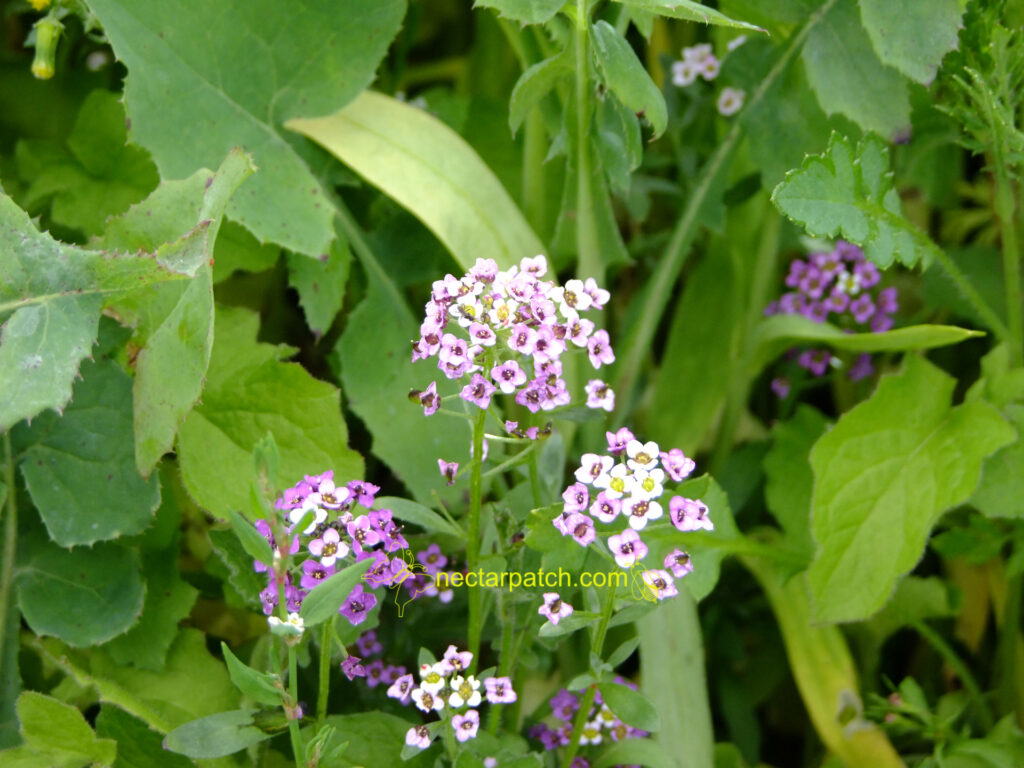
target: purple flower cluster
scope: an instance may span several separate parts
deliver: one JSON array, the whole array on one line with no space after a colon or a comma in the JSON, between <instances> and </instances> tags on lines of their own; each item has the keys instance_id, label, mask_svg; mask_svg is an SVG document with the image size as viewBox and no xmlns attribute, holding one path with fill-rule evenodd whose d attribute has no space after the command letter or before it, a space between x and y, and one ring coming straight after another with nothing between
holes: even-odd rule
<instances>
[{"instance_id":1,"label":"purple flower cluster","mask_svg":"<svg viewBox=\"0 0 1024 768\"><path fill-rule=\"evenodd\" d=\"M451 644L439 662L421 664L418 685L412 674L405 674L393 681L387 692L388 697L396 699L406 706L411 701L424 713L438 712L449 723L458 742L464 742L477 737L480 721L477 709L485 697L490 704L503 704L517 701L517 695L509 678L489 676L481 680L468 672L474 656L468 651L460 651ZM428 748L436 733L438 724L413 726L406 734L406 745L422 749Z\"/></svg>"},{"instance_id":2,"label":"purple flower cluster","mask_svg":"<svg viewBox=\"0 0 1024 768\"><path fill-rule=\"evenodd\" d=\"M529 735L533 738L539 740L546 750L554 750L569 744L573 736L573 724L581 703L581 696L562 688L549 701L553 717L558 723L553 727L543 723L539 723L531 728ZM649 736L648 732L630 726L621 721L604 703L598 691L580 735L579 741L580 747ZM636 690L637 685L617 675L615 681ZM589 761L582 757L582 766L589 766Z\"/></svg>"},{"instance_id":3,"label":"purple flower cluster","mask_svg":"<svg viewBox=\"0 0 1024 768\"><path fill-rule=\"evenodd\" d=\"M893 326L893 316L899 307L895 287L879 288L881 275L876 265L868 261L858 246L840 240L832 251L811 253L806 260L794 259L784 283L791 289L765 309L765 314L799 314L817 322L831 322L850 331L885 332ZM808 349L795 354L798 365L817 377L823 376L835 359L827 349ZM873 372L870 354L861 354L849 369L848 376L852 381L864 378ZM773 390L782 398L788 392L788 380L777 379L771 383Z\"/></svg>"},{"instance_id":4,"label":"purple flower cluster","mask_svg":"<svg viewBox=\"0 0 1024 768\"><path fill-rule=\"evenodd\" d=\"M565 489L563 511L551 521L563 536L570 536L584 548L597 539L595 520L607 525L619 525L621 531L608 537L608 546L619 567L631 569L647 555L648 548L639 534L650 521L661 518L665 512L658 500L664 495L666 481L681 482L693 472L696 464L678 449L663 452L655 442L642 443L625 427L614 433L606 433L609 455L585 453L575 474L576 482ZM677 548L664 559L663 568L644 570L641 578L659 600L677 594L673 578L681 578L693 570L689 555ZM679 531L714 530L704 502L674 495L669 502L669 517ZM628 527L620 526L624 519Z\"/></svg>"},{"instance_id":5,"label":"purple flower cluster","mask_svg":"<svg viewBox=\"0 0 1024 768\"><path fill-rule=\"evenodd\" d=\"M375 688L380 684L391 686L400 678L406 674L406 670L404 666L385 664L383 660L378 658L368 662L364 661L382 653L383 649L374 630L370 630L360 635L355 645L360 656L350 654L342 664L342 670L350 680L359 677L365 678L367 687Z\"/></svg>"},{"instance_id":6,"label":"purple flower cluster","mask_svg":"<svg viewBox=\"0 0 1024 768\"><path fill-rule=\"evenodd\" d=\"M586 351L595 370L615 360L606 330L596 330L594 322L580 316L585 311L602 309L609 299L609 292L598 287L594 280L569 280L564 287L542 278L549 269L544 255L523 259L519 266L500 272L492 259L478 259L473 268L460 279L449 274L434 283L431 298L426 304L420 338L413 343L412 361L437 357L439 370L450 380L469 379L460 392L462 399L486 410L496 392L515 396L515 400L533 413L566 405L572 400L562 373L561 355L572 347ZM614 392L603 382L596 379L587 384L588 407L610 410L614 407ZM411 392L409 397L423 405L426 416L436 413L441 401L434 381L425 390Z\"/></svg>"},{"instance_id":7,"label":"purple flower cluster","mask_svg":"<svg viewBox=\"0 0 1024 768\"><path fill-rule=\"evenodd\" d=\"M371 510L378 487L362 481L353 481L341 486L334 482L332 470L319 475L308 475L292 488L287 489L275 505L282 514L281 527L289 542L287 552L275 540L272 526L265 520L257 521L256 528L269 542L277 558L284 560L286 555L298 555L298 568L286 571L273 564L254 562L255 571L268 573L270 583L260 594L265 614L270 615L278 602L279 586L283 585L288 611L298 611L305 595L349 564L369 559L374 562L363 578L371 588L401 583L409 575L406 561L396 553L409 547L402 528L387 509ZM354 625L361 624L377 602L376 596L361 583L355 586L338 611Z\"/></svg>"}]
</instances>

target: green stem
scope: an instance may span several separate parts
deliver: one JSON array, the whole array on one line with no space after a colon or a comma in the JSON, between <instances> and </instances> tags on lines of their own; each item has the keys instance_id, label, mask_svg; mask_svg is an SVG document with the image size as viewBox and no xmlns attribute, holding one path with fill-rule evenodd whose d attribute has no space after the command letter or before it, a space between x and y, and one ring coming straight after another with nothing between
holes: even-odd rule
<instances>
[{"instance_id":1,"label":"green stem","mask_svg":"<svg viewBox=\"0 0 1024 768\"><path fill-rule=\"evenodd\" d=\"M543 504L543 494L540 479L538 463L538 456L539 452L535 450L531 452L529 460L529 479L534 507L539 509Z\"/></svg>"},{"instance_id":2,"label":"green stem","mask_svg":"<svg viewBox=\"0 0 1024 768\"><path fill-rule=\"evenodd\" d=\"M1019 681L1021 671L1018 666L1020 656L1019 652L1021 616L1021 603L1024 596L1024 577L1019 573L1007 579L1007 583L1002 622L999 628L997 651L997 668L999 672L999 705L1002 713L1015 713L1017 722L1024 720L1024 713L1021 708Z\"/></svg>"},{"instance_id":3,"label":"green stem","mask_svg":"<svg viewBox=\"0 0 1024 768\"><path fill-rule=\"evenodd\" d=\"M0 568L0 668L2 668L5 660L5 641L7 634L8 612L11 602L17 539L17 512L14 461L9 434L6 430L3 435L4 461L4 480L7 487L7 509L4 530L2 564Z\"/></svg>"},{"instance_id":4,"label":"green stem","mask_svg":"<svg viewBox=\"0 0 1024 768\"><path fill-rule=\"evenodd\" d=\"M603 284L603 270L598 254L598 246L593 219L594 204L591 183L591 162L589 148L589 138L591 85L589 75L589 0L575 0L574 38L575 68L575 143L577 184L576 237L578 261L578 274L593 276L598 283Z\"/></svg>"},{"instance_id":5,"label":"green stem","mask_svg":"<svg viewBox=\"0 0 1024 768\"><path fill-rule=\"evenodd\" d=\"M470 573L478 569L480 557L480 522L482 503L482 479L483 449L486 415L486 411L480 409L473 426L473 456L471 462L469 521L467 535L467 567ZM483 591L479 588L469 591L469 608L468 649L473 658L471 672L477 668L481 634L482 635Z\"/></svg>"},{"instance_id":6,"label":"green stem","mask_svg":"<svg viewBox=\"0 0 1024 768\"><path fill-rule=\"evenodd\" d=\"M328 702L333 639L332 638L332 630L333 618L322 625L319 673L319 680L317 710L317 730L322 727L326 718Z\"/></svg>"},{"instance_id":7,"label":"green stem","mask_svg":"<svg viewBox=\"0 0 1024 768\"><path fill-rule=\"evenodd\" d=\"M514 619L506 614L507 604L504 594L499 593L498 598L499 609L502 621L502 633L498 671L496 677L510 676L513 663ZM497 735L501 720L503 709L492 705L489 712L488 731L493 735Z\"/></svg>"},{"instance_id":8,"label":"green stem","mask_svg":"<svg viewBox=\"0 0 1024 768\"><path fill-rule=\"evenodd\" d=\"M982 722L983 731L988 732L993 726L994 722L992 713L985 699L979 684L970 671L951 646L934 630L920 619L915 619L910 622L910 626L948 663L958 676L970 695Z\"/></svg>"},{"instance_id":9,"label":"green stem","mask_svg":"<svg viewBox=\"0 0 1024 768\"><path fill-rule=\"evenodd\" d=\"M633 402L633 390L644 359L651 349L656 332L669 301L674 294L677 281L699 228L699 214L710 191L719 185L719 177L729 172L728 161L742 134L742 120L734 120L729 132L701 172L701 177L673 231L671 237L657 266L646 287L645 310L626 339L615 390L621 403ZM745 107L748 112L755 109L801 48L809 33L838 0L827 0L788 41L787 47L752 95ZM616 413L620 425L626 414L623 408Z\"/></svg>"},{"instance_id":10,"label":"green stem","mask_svg":"<svg viewBox=\"0 0 1024 768\"><path fill-rule=\"evenodd\" d=\"M1006 158L1001 141L997 141L994 150L994 160L996 187L995 202L995 211L999 221L1001 237L1007 324L1010 362L1011 367L1021 365L1024 352L1024 316L1022 310L1020 252L1017 237L1015 209L1016 203L1012 181L1007 170Z\"/></svg>"},{"instance_id":11,"label":"green stem","mask_svg":"<svg viewBox=\"0 0 1024 768\"><path fill-rule=\"evenodd\" d=\"M1008 328L970 282L960 269L944 250L933 244L930 252L964 298L970 303L985 325L1001 339L1007 339L1009 335Z\"/></svg>"},{"instance_id":12,"label":"green stem","mask_svg":"<svg viewBox=\"0 0 1024 768\"><path fill-rule=\"evenodd\" d=\"M305 754L298 719L293 717L289 717L289 727L290 737L295 758L296 766L305 766ZM294 706L298 707L297 656L295 647L289 643L287 648L288 654L289 684L289 695Z\"/></svg>"}]
</instances>

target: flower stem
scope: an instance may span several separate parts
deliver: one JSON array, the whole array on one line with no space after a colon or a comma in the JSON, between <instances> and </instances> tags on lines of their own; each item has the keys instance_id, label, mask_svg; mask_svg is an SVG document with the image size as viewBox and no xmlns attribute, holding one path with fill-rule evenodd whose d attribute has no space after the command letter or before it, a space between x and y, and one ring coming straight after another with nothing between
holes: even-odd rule
<instances>
[{"instance_id":1,"label":"flower stem","mask_svg":"<svg viewBox=\"0 0 1024 768\"><path fill-rule=\"evenodd\" d=\"M7 488L6 512L4 529L2 563L0 567L0 667L4 667L5 655L5 642L7 635L8 613L12 600L11 592L13 581L17 539L17 511L14 464L9 432L5 431L3 435L4 463L4 481Z\"/></svg>"},{"instance_id":2,"label":"flower stem","mask_svg":"<svg viewBox=\"0 0 1024 768\"><path fill-rule=\"evenodd\" d=\"M289 729L296 765L305 766L305 754L300 731L298 718L289 716ZM297 657L295 646L288 644L289 694L294 706L298 707Z\"/></svg>"},{"instance_id":3,"label":"flower stem","mask_svg":"<svg viewBox=\"0 0 1024 768\"><path fill-rule=\"evenodd\" d=\"M499 662L497 677L510 676L512 671L514 632L514 617L506 615L507 603L502 592L497 597L502 621L502 632ZM492 705L489 713L488 730L492 735L496 735L501 721L501 716L503 709Z\"/></svg>"},{"instance_id":4,"label":"flower stem","mask_svg":"<svg viewBox=\"0 0 1024 768\"><path fill-rule=\"evenodd\" d=\"M594 223L594 205L589 145L590 137L591 86L589 75L589 0L575 0L574 50L575 56L575 135L574 148L576 155L577 193L576 220L576 239L578 262L578 273L594 277L599 283L603 283L603 266L598 256L599 250Z\"/></svg>"},{"instance_id":5,"label":"flower stem","mask_svg":"<svg viewBox=\"0 0 1024 768\"><path fill-rule=\"evenodd\" d=\"M317 725L318 731L323 725L326 718L329 693L330 673L333 640L332 635L333 617L322 625L321 640L317 713Z\"/></svg>"},{"instance_id":6,"label":"flower stem","mask_svg":"<svg viewBox=\"0 0 1024 768\"><path fill-rule=\"evenodd\" d=\"M966 665L960 658L949 644L934 630L920 619L915 619L910 622L910 626L947 662L960 679L969 694L979 716L981 720L983 731L988 732L993 726L993 717L980 686Z\"/></svg>"},{"instance_id":7,"label":"flower stem","mask_svg":"<svg viewBox=\"0 0 1024 768\"><path fill-rule=\"evenodd\" d=\"M996 186L995 201L995 212L999 221L1002 250L1005 295L1010 365L1015 366L1021 365L1024 352L1024 316L1022 310L1020 254L1017 238L1016 219L1016 203L1012 180L1008 172L1005 148L1001 140L1002 132L998 132L994 148L994 162Z\"/></svg>"},{"instance_id":8,"label":"flower stem","mask_svg":"<svg viewBox=\"0 0 1024 768\"><path fill-rule=\"evenodd\" d=\"M529 459L529 478L532 496L532 500L535 508L543 507L543 495L540 480L538 461L538 451L535 450L531 452Z\"/></svg>"},{"instance_id":9,"label":"flower stem","mask_svg":"<svg viewBox=\"0 0 1024 768\"><path fill-rule=\"evenodd\" d=\"M469 522L467 536L467 567L471 573L478 568L480 556L480 522L482 502L482 479L483 449L486 415L486 410L480 410L473 427L473 454L471 462ZM477 667L482 626L483 592L478 588L469 592L468 650L472 655L471 671L475 671Z\"/></svg>"}]
</instances>

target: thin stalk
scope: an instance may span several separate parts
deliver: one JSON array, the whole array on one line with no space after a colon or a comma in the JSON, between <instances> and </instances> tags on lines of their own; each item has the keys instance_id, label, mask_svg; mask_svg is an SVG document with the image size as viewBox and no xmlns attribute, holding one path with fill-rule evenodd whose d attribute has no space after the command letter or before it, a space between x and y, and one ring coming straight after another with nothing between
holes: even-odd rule
<instances>
[{"instance_id":1,"label":"thin stalk","mask_svg":"<svg viewBox=\"0 0 1024 768\"><path fill-rule=\"evenodd\" d=\"M473 430L473 456L471 462L469 522L467 536L467 566L470 573L478 569L480 557L480 522L482 503L482 482L483 444L485 429L486 411L481 409L475 420ZM477 666L483 619L483 591L479 589L470 590L469 601L468 647L473 659L471 670L475 670Z\"/></svg>"},{"instance_id":2,"label":"thin stalk","mask_svg":"<svg viewBox=\"0 0 1024 768\"><path fill-rule=\"evenodd\" d=\"M299 726L299 719L289 717L289 731L296 764L298 766L306 766L304 747ZM297 656L295 646L288 644L289 694L294 704L298 707Z\"/></svg>"},{"instance_id":3,"label":"thin stalk","mask_svg":"<svg viewBox=\"0 0 1024 768\"><path fill-rule=\"evenodd\" d=\"M633 389L644 359L651 348L655 334L667 306L698 230L699 220L698 215L710 190L716 186L720 175L728 173L729 165L727 161L739 142L742 132L742 120L735 120L729 132L701 172L701 179L695 187L647 286L646 308L635 325L635 331L627 336L615 391L621 403L633 402ZM790 39L784 52L764 78L747 103L745 110L754 109L800 50L808 35L838 0L827 0ZM617 418L619 427L626 414L619 411Z\"/></svg>"},{"instance_id":4,"label":"thin stalk","mask_svg":"<svg viewBox=\"0 0 1024 768\"><path fill-rule=\"evenodd\" d=\"M591 162L589 150L589 131L591 104L591 88L589 76L589 0L575 0L574 37L575 69L574 91L575 99L575 142L577 183L576 238L578 261L578 273L595 277L598 283L603 284L603 270L598 254L598 247L593 219L593 191L591 187Z\"/></svg>"},{"instance_id":5,"label":"thin stalk","mask_svg":"<svg viewBox=\"0 0 1024 768\"><path fill-rule=\"evenodd\" d=\"M997 651L997 668L999 672L999 705L1002 713L1014 713L1018 724L1024 719L1024 712L1020 710L1023 705L1021 700L1020 679L1022 672L1019 667L1020 651L1021 602L1024 597L1024 581L1019 573L1007 579L1002 622L999 628Z\"/></svg>"},{"instance_id":6,"label":"thin stalk","mask_svg":"<svg viewBox=\"0 0 1024 768\"><path fill-rule=\"evenodd\" d=\"M540 479L538 461L539 452L535 450L530 454L529 463L529 479L533 503L535 508L543 507L543 494Z\"/></svg>"},{"instance_id":7,"label":"thin stalk","mask_svg":"<svg viewBox=\"0 0 1024 768\"><path fill-rule=\"evenodd\" d=\"M454 730L452 722L451 708L446 708L446 713L442 726L444 733L444 739L445 747L449 757L450 765L454 767L456 763L456 743Z\"/></svg>"},{"instance_id":8,"label":"thin stalk","mask_svg":"<svg viewBox=\"0 0 1024 768\"><path fill-rule=\"evenodd\" d=\"M14 461L9 434L6 430L3 435L3 443L5 463L4 468L4 481L7 488L7 511L5 519L2 561L0 568L0 668L2 668L5 657L5 641L7 633L8 613L11 599L17 539L17 508L15 486ZM13 674L12 670L7 674Z\"/></svg>"},{"instance_id":9,"label":"thin stalk","mask_svg":"<svg viewBox=\"0 0 1024 768\"><path fill-rule=\"evenodd\" d=\"M573 724L573 729L571 737L562 758L561 768L570 768L579 748L579 742L596 695L596 684L592 684L587 688ZM600 621L594 633L591 646L592 656L601 657L604 642L610 620L614 609L615 589L610 587L605 593Z\"/></svg>"},{"instance_id":10,"label":"thin stalk","mask_svg":"<svg viewBox=\"0 0 1024 768\"><path fill-rule=\"evenodd\" d=\"M934 630L920 619L915 619L910 622L910 626L948 663L960 679L970 696L981 719L983 731L987 732L992 729L994 722L991 710L978 683L967 666L960 658L951 646Z\"/></svg>"},{"instance_id":11,"label":"thin stalk","mask_svg":"<svg viewBox=\"0 0 1024 768\"><path fill-rule=\"evenodd\" d=\"M998 338L1006 340L1009 336L1009 330L1007 326L998 316L971 283L956 264L943 249L933 245L930 252L961 294L972 306L982 320L984 324L992 330Z\"/></svg>"},{"instance_id":12,"label":"thin stalk","mask_svg":"<svg viewBox=\"0 0 1024 768\"><path fill-rule=\"evenodd\" d=\"M1008 173L1006 159L1001 142L997 141L994 148L994 161L996 186L995 203L996 214L999 221L1001 239L1007 324L1008 328L1007 340L1009 345L1010 366L1021 365L1024 352L1024 317L1022 311L1020 251L1017 239L1016 218L1015 214L1016 204L1012 180Z\"/></svg>"},{"instance_id":13,"label":"thin stalk","mask_svg":"<svg viewBox=\"0 0 1024 768\"><path fill-rule=\"evenodd\" d=\"M319 680L317 710L317 730L321 728L325 722L327 711L329 692L330 672L332 652L333 636L332 630L333 618L322 625L321 636L321 648L319 664Z\"/></svg>"},{"instance_id":14,"label":"thin stalk","mask_svg":"<svg viewBox=\"0 0 1024 768\"><path fill-rule=\"evenodd\" d=\"M513 657L512 648L514 640L514 623L513 618L506 614L507 603L503 593L498 594L498 604L503 626L502 633L497 677L510 676L512 667ZM503 709L496 706L491 706L489 714L488 731L493 735L497 735L501 720Z\"/></svg>"},{"instance_id":15,"label":"thin stalk","mask_svg":"<svg viewBox=\"0 0 1024 768\"><path fill-rule=\"evenodd\" d=\"M501 474L513 466L517 466L529 460L529 454L536 454L535 441L532 445L507 459L505 461L483 473L483 477L489 477Z\"/></svg>"}]
</instances>

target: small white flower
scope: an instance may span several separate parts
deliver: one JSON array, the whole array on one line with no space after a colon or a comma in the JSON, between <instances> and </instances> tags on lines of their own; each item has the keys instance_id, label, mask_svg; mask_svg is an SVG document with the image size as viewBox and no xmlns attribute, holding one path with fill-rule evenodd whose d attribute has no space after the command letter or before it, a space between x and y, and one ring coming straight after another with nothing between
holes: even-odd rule
<instances>
[{"instance_id":1,"label":"small white flower","mask_svg":"<svg viewBox=\"0 0 1024 768\"><path fill-rule=\"evenodd\" d=\"M620 499L624 496L632 494L634 485L633 477L628 468L622 464L617 464L606 474L599 476L593 483L595 488L604 489L605 495L611 499Z\"/></svg>"},{"instance_id":2,"label":"small white flower","mask_svg":"<svg viewBox=\"0 0 1024 768\"><path fill-rule=\"evenodd\" d=\"M579 745L594 744L600 744L602 740L601 723L596 720L585 723L579 741Z\"/></svg>"},{"instance_id":3,"label":"small white flower","mask_svg":"<svg viewBox=\"0 0 1024 768\"><path fill-rule=\"evenodd\" d=\"M585 484L589 484L596 483L597 480L608 473L613 467L614 461L611 456L606 456L590 453L585 453L581 458L581 466L575 471L575 476L578 481Z\"/></svg>"},{"instance_id":4,"label":"small white flower","mask_svg":"<svg viewBox=\"0 0 1024 768\"><path fill-rule=\"evenodd\" d=\"M442 663L439 662L433 665L427 664L420 665L420 677L421 679L420 688L428 693L435 694L439 693L445 686L445 669Z\"/></svg>"},{"instance_id":5,"label":"small white flower","mask_svg":"<svg viewBox=\"0 0 1024 768\"><path fill-rule=\"evenodd\" d=\"M655 499L661 496L664 490L663 485L665 477L664 470L657 468L649 471L643 470L636 470L633 474L633 496L649 500Z\"/></svg>"},{"instance_id":6,"label":"small white flower","mask_svg":"<svg viewBox=\"0 0 1024 768\"><path fill-rule=\"evenodd\" d=\"M717 109L720 114L724 116L731 116L740 110L743 106L745 95L744 91L726 86L722 91L717 101Z\"/></svg>"},{"instance_id":7,"label":"small white flower","mask_svg":"<svg viewBox=\"0 0 1024 768\"><path fill-rule=\"evenodd\" d=\"M636 530L642 530L646 525L648 521L660 518L663 513L661 506L655 501L634 496L624 502L623 511L628 520L630 527Z\"/></svg>"},{"instance_id":8,"label":"small white flower","mask_svg":"<svg viewBox=\"0 0 1024 768\"><path fill-rule=\"evenodd\" d=\"M267 620L272 633L285 636L297 637L302 635L304 631L304 621L298 613L289 613L286 621L283 621L277 616L270 616Z\"/></svg>"},{"instance_id":9,"label":"small white flower","mask_svg":"<svg viewBox=\"0 0 1024 768\"><path fill-rule=\"evenodd\" d=\"M660 450L658 444L654 442L640 443L640 441L634 439L627 443L626 450L628 458L627 465L634 470L651 470L657 467Z\"/></svg>"},{"instance_id":10,"label":"small white flower","mask_svg":"<svg viewBox=\"0 0 1024 768\"><path fill-rule=\"evenodd\" d=\"M457 676L452 679L450 686L453 692L449 699L450 707L457 708L464 706L475 707L479 705L482 699L479 689L481 684L472 674L467 677Z\"/></svg>"},{"instance_id":11,"label":"small white flower","mask_svg":"<svg viewBox=\"0 0 1024 768\"><path fill-rule=\"evenodd\" d=\"M838 276L836 282L836 288L840 291L847 293L851 296L855 296L859 293L861 282L860 275L844 270Z\"/></svg>"},{"instance_id":12,"label":"small white flower","mask_svg":"<svg viewBox=\"0 0 1024 768\"><path fill-rule=\"evenodd\" d=\"M693 61L675 61L672 65L672 80L674 86L681 87L685 87L691 85L696 79L698 75L698 67Z\"/></svg>"},{"instance_id":13,"label":"small white flower","mask_svg":"<svg viewBox=\"0 0 1024 768\"><path fill-rule=\"evenodd\" d=\"M444 700L434 692L427 691L422 688L415 688L412 693L412 698L419 709L424 712L439 711L444 708Z\"/></svg>"}]
</instances>

